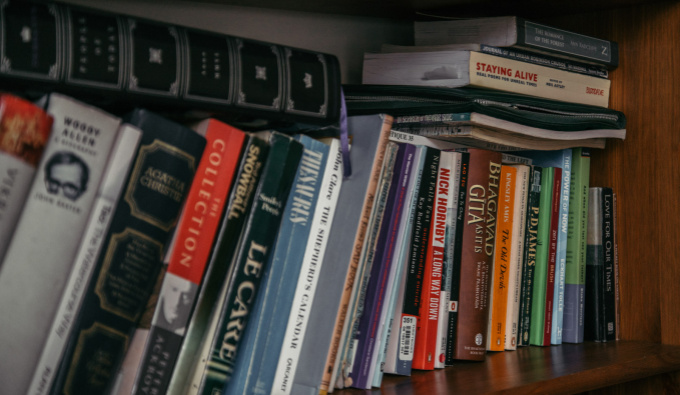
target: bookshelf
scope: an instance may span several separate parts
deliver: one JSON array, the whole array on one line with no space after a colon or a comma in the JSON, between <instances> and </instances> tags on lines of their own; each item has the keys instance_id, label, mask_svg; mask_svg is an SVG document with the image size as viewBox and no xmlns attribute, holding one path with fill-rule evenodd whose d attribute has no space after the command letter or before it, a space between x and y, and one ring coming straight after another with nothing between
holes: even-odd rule
<instances>
[{"instance_id":1,"label":"bookshelf","mask_svg":"<svg viewBox=\"0 0 680 395\"><path fill-rule=\"evenodd\" d=\"M623 111L628 117L627 138L625 142L612 141L605 150L593 152L591 185L611 185L618 194L620 280L622 341L605 344L588 343L545 348L531 347L512 352L490 354L485 363L465 363L436 372L416 372L410 377L387 376L380 391L343 390L336 394L430 394L503 392L508 393L658 393L680 391L680 289L675 282L680 276L680 202L677 195L680 184L680 167L677 163L680 141L677 124L680 119L680 79L674 75L680 70L680 1L613 0L599 1L576 0L565 4L554 0L512 2L512 9L502 0L391 0L380 2L372 0L288 0L223 0L184 2L171 1L115 2L71 0L73 2L261 39L335 53L341 60L344 82L359 82L361 53L385 42L408 43L410 30L407 18L414 10L444 12L454 15L515 13L564 28L620 42L620 68L612 72L612 108Z\"/></svg>"}]
</instances>

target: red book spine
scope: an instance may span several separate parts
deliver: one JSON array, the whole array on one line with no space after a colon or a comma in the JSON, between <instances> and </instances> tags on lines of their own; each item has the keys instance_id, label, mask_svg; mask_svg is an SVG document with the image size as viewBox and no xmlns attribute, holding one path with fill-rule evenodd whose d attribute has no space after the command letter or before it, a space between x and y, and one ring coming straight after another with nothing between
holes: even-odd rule
<instances>
[{"instance_id":1,"label":"red book spine","mask_svg":"<svg viewBox=\"0 0 680 395\"><path fill-rule=\"evenodd\" d=\"M557 242L559 230L561 195L562 169L556 166L553 187L553 192L551 208L552 210L551 217L547 275L545 313L544 330L543 345L547 346L551 345L552 317L554 302L553 298L555 285L556 267Z\"/></svg>"},{"instance_id":2,"label":"red book spine","mask_svg":"<svg viewBox=\"0 0 680 395\"><path fill-rule=\"evenodd\" d=\"M450 165L443 163L440 158L440 166L438 172L432 216L430 227L429 248L425 265L421 304L420 305L412 368L428 370L433 370L435 366L435 361L439 353L437 349L437 336L441 294L442 273L445 247L445 241L447 217L447 204L450 190L449 185L452 178Z\"/></svg>"},{"instance_id":3,"label":"red book spine","mask_svg":"<svg viewBox=\"0 0 680 395\"><path fill-rule=\"evenodd\" d=\"M236 169L239 163L241 150L246 134L238 129L214 119L206 120L206 147L187 198L184 211L177 227L177 232L168 265L168 271L195 284L201 284L204 271L213 247L213 242L220 223Z\"/></svg>"},{"instance_id":4,"label":"red book spine","mask_svg":"<svg viewBox=\"0 0 680 395\"><path fill-rule=\"evenodd\" d=\"M460 269L458 316L455 341L454 359L482 361L485 357L487 337L489 301L489 293L491 281L491 268L494 249L499 188L502 158L500 153L478 149L469 149L469 170L462 240L462 251Z\"/></svg>"}]
</instances>

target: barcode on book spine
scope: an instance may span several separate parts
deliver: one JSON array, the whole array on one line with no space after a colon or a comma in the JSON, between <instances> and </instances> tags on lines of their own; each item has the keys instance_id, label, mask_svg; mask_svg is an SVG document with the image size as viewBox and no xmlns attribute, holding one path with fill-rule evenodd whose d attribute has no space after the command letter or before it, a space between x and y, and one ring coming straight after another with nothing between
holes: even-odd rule
<instances>
[{"instance_id":1,"label":"barcode on book spine","mask_svg":"<svg viewBox=\"0 0 680 395\"><path fill-rule=\"evenodd\" d=\"M399 351L400 357L399 359L403 361L412 361L413 357L413 347L415 340L416 318L411 316L402 317L402 321L400 337L400 347Z\"/></svg>"}]
</instances>

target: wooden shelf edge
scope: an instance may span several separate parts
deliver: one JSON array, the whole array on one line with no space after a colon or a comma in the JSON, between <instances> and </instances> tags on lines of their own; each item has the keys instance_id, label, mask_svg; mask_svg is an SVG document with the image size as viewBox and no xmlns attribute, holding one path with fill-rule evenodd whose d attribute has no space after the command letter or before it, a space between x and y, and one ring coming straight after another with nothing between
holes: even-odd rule
<instances>
[{"instance_id":1,"label":"wooden shelf edge","mask_svg":"<svg viewBox=\"0 0 680 395\"><path fill-rule=\"evenodd\" d=\"M385 375L381 389L371 391L348 389L333 392L340 395L355 394L428 394L433 395L454 393L511 393L524 394L541 393L564 394L588 391L674 371L680 371L680 347L640 341L619 341L607 343L588 342L581 344L566 344L548 347L523 347L515 351L489 353L485 362L479 363L462 362L442 370L432 371L416 371L409 377Z\"/></svg>"}]
</instances>

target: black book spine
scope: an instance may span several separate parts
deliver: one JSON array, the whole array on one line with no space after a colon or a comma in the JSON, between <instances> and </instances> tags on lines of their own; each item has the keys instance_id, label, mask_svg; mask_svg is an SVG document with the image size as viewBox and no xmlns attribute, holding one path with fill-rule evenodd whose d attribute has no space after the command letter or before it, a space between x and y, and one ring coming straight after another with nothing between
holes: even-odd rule
<instances>
[{"instance_id":1,"label":"black book spine","mask_svg":"<svg viewBox=\"0 0 680 395\"><path fill-rule=\"evenodd\" d=\"M299 122L322 125L332 124L340 118L340 64L334 55L195 29L83 7L50 2L4 1L0 9L0 46L7 61L0 71L0 80L5 88L24 92L55 91L84 98L98 106L117 113L129 106L142 106L159 111L185 111L196 110L223 115L233 124L253 118L262 118L283 123Z\"/></svg>"},{"instance_id":2,"label":"black book spine","mask_svg":"<svg viewBox=\"0 0 680 395\"><path fill-rule=\"evenodd\" d=\"M616 340L616 298L614 256L614 193L611 187L604 187L602 194L602 243L603 265L603 312L604 318L602 332L602 337L603 341L612 341Z\"/></svg>"},{"instance_id":3,"label":"black book spine","mask_svg":"<svg viewBox=\"0 0 680 395\"><path fill-rule=\"evenodd\" d=\"M603 188L593 186L589 191L588 228L586 254L586 278L584 324L584 340L601 342L606 340L605 335L605 319L603 311L604 307L604 261L602 232L603 228Z\"/></svg>"},{"instance_id":4,"label":"black book spine","mask_svg":"<svg viewBox=\"0 0 680 395\"><path fill-rule=\"evenodd\" d=\"M226 298L213 339L211 339L211 351L204 368L199 393L207 394L220 393L233 372L242 333L247 327L250 310L258 293L262 274L275 242L286 200L292 186L303 151L302 144L285 135L273 133L270 139L270 150L256 193L254 203L246 221L242 236L231 263L233 267L223 287L226 287Z\"/></svg>"},{"instance_id":5,"label":"black book spine","mask_svg":"<svg viewBox=\"0 0 680 395\"><path fill-rule=\"evenodd\" d=\"M74 325L73 333L61 362L59 374L52 388L52 394L89 394L104 393L112 383L129 344L130 338L146 306L161 269L163 256L175 226L205 145L205 139L192 130L144 110L137 110L125 121L142 129L142 138L133 164L126 178L126 183L104 242L84 298L82 307Z\"/></svg>"},{"instance_id":6,"label":"black book spine","mask_svg":"<svg viewBox=\"0 0 680 395\"><path fill-rule=\"evenodd\" d=\"M536 255L539 206L541 187L542 168L534 166L531 173L529 195L527 205L526 234L525 241L520 293L519 317L518 322L518 346L528 346L530 333L533 283Z\"/></svg>"},{"instance_id":7,"label":"black book spine","mask_svg":"<svg viewBox=\"0 0 680 395\"><path fill-rule=\"evenodd\" d=\"M461 162L458 201L458 205L456 209L455 227L456 227L452 265L451 293L450 294L448 323L445 362L446 365L452 365L456 359L454 357L456 345L456 332L458 317L458 302L460 294L460 275L462 251L462 242L466 200L467 192L467 184L469 169L469 153L465 152L461 152Z\"/></svg>"}]
</instances>

